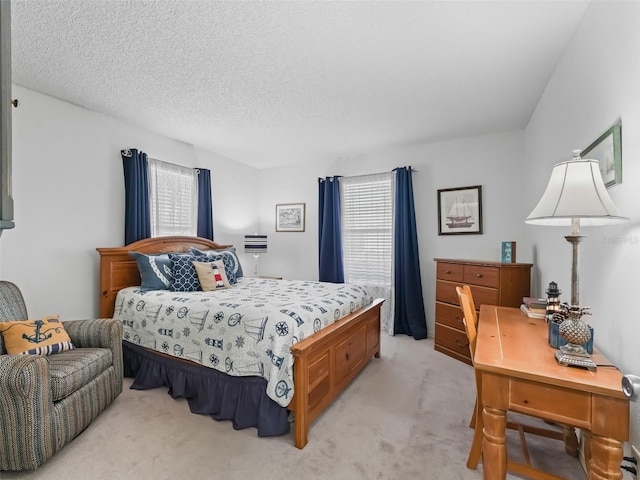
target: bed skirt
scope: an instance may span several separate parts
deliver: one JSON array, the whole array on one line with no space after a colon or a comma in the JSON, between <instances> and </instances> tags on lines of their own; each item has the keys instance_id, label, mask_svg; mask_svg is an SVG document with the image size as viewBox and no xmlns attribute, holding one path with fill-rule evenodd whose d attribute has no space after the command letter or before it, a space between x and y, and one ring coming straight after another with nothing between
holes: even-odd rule
<instances>
[{"instance_id":1,"label":"bed skirt","mask_svg":"<svg viewBox=\"0 0 640 480\"><path fill-rule=\"evenodd\" d=\"M124 377L134 377L131 389L144 390L165 386L169 387L169 394L174 398L186 398L192 413L209 415L216 420L231 420L235 430L253 427L257 428L258 437L275 436L289 433L290 429L287 409L279 405L265 394L267 381L259 376L245 377L230 376L218 371L154 353L127 341L123 341Z\"/></svg>"}]
</instances>

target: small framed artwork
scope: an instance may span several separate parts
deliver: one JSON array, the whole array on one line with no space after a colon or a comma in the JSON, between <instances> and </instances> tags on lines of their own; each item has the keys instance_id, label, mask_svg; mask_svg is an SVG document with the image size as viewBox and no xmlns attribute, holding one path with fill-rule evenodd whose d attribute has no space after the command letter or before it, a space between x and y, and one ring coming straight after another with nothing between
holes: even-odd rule
<instances>
[{"instance_id":1,"label":"small framed artwork","mask_svg":"<svg viewBox=\"0 0 640 480\"><path fill-rule=\"evenodd\" d=\"M465 187L444 189L438 190L438 218L439 226L438 235L482 234L482 187L478 185Z\"/></svg>"},{"instance_id":2,"label":"small framed artwork","mask_svg":"<svg viewBox=\"0 0 640 480\"><path fill-rule=\"evenodd\" d=\"M581 157L587 159L593 159L598 160L600 169L604 183L608 187L622 182L622 163L621 140L621 123L619 122L610 128L585 149L581 153Z\"/></svg>"},{"instance_id":3,"label":"small framed artwork","mask_svg":"<svg viewBox=\"0 0 640 480\"><path fill-rule=\"evenodd\" d=\"M516 241L504 241L501 245L501 261L504 263L516 263Z\"/></svg>"},{"instance_id":4,"label":"small framed artwork","mask_svg":"<svg viewBox=\"0 0 640 480\"><path fill-rule=\"evenodd\" d=\"M305 232L305 203L297 203L295 204L276 204L276 232Z\"/></svg>"}]
</instances>

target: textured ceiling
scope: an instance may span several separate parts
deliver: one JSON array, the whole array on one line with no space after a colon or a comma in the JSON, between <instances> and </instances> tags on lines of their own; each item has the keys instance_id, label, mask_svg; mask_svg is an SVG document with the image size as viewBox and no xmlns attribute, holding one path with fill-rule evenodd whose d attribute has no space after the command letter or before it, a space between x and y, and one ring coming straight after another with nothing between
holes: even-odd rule
<instances>
[{"instance_id":1,"label":"textured ceiling","mask_svg":"<svg viewBox=\"0 0 640 480\"><path fill-rule=\"evenodd\" d=\"M259 168L324 159L338 159L391 147L470 136L525 127L588 2L584 1L354 1L292 1L286 2L242 1L12 0L12 54L13 83L128 122Z\"/></svg>"}]
</instances>

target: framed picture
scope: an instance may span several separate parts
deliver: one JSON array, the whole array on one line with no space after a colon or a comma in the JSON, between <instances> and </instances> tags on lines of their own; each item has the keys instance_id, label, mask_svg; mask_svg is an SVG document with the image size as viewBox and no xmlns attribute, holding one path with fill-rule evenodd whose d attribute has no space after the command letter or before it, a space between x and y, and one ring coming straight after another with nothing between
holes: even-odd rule
<instances>
[{"instance_id":1,"label":"framed picture","mask_svg":"<svg viewBox=\"0 0 640 480\"><path fill-rule=\"evenodd\" d=\"M621 124L618 122L610 128L585 149L581 153L581 157L587 159L593 159L598 160L600 169L604 183L608 187L622 182L622 163L621 140Z\"/></svg>"},{"instance_id":2,"label":"framed picture","mask_svg":"<svg viewBox=\"0 0 640 480\"><path fill-rule=\"evenodd\" d=\"M276 204L276 232L305 232L305 203L298 203L296 204Z\"/></svg>"},{"instance_id":3,"label":"framed picture","mask_svg":"<svg viewBox=\"0 0 640 480\"><path fill-rule=\"evenodd\" d=\"M438 209L439 235L482 234L482 187L478 185L458 188L442 189L438 190Z\"/></svg>"}]
</instances>

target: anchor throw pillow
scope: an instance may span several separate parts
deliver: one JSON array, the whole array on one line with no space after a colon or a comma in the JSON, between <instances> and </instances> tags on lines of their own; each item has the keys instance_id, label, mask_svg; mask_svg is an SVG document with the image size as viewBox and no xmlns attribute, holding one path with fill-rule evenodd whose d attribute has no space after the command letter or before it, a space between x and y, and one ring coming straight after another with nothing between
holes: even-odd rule
<instances>
[{"instance_id":1,"label":"anchor throw pillow","mask_svg":"<svg viewBox=\"0 0 640 480\"><path fill-rule=\"evenodd\" d=\"M8 354L22 354L47 355L69 350L74 348L70 338L58 316L48 316L37 320L29 320L0 322L0 332L3 338L4 344Z\"/></svg>"}]
</instances>

